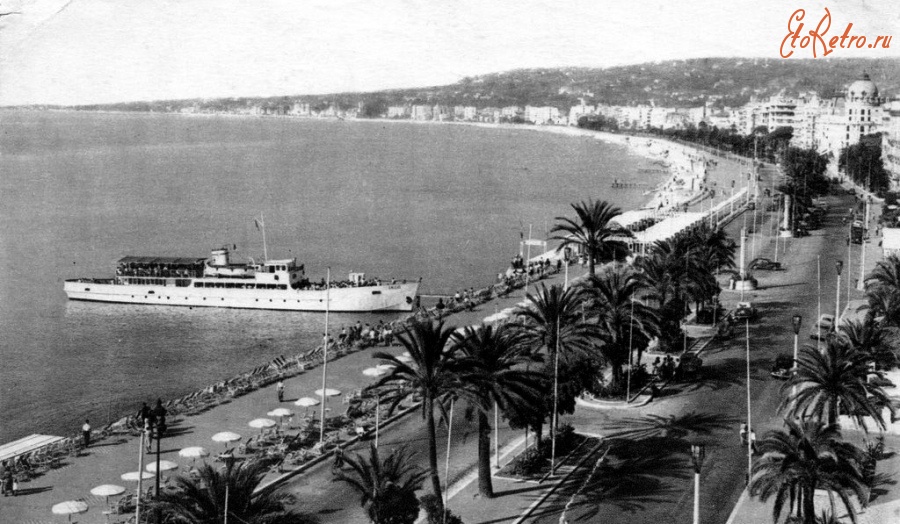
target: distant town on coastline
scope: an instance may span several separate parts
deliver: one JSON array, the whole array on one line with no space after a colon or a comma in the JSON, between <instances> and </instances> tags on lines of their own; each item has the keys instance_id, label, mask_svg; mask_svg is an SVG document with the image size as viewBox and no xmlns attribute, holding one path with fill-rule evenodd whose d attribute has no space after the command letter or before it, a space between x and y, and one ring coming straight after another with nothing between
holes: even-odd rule
<instances>
[{"instance_id":1,"label":"distant town on coastline","mask_svg":"<svg viewBox=\"0 0 900 524\"><path fill-rule=\"evenodd\" d=\"M773 160L788 146L814 150L830 161L829 169L835 177L844 171L859 179L860 165L879 166L865 175L873 190L900 189L900 58L805 60L709 58L670 61L606 68L564 68L518 70L466 78L453 85L363 93L149 101L67 107L38 105L33 108L177 113L186 114L223 114L344 119L369 118L422 121L578 126L601 131L649 132L745 154L759 153Z\"/></svg>"}]
</instances>

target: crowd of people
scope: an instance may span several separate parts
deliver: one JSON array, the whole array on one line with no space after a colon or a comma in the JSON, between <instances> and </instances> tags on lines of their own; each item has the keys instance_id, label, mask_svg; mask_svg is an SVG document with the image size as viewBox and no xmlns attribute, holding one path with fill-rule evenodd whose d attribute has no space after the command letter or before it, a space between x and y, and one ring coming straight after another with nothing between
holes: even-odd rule
<instances>
[{"instance_id":1,"label":"crowd of people","mask_svg":"<svg viewBox=\"0 0 900 524\"><path fill-rule=\"evenodd\" d=\"M339 332L337 341L339 345L352 345L358 343L364 347L380 345L389 346L393 345L394 334L396 329L395 322L390 322L386 323L380 319L374 326L368 323L362 324L360 320L354 325L348 328L342 325Z\"/></svg>"}]
</instances>

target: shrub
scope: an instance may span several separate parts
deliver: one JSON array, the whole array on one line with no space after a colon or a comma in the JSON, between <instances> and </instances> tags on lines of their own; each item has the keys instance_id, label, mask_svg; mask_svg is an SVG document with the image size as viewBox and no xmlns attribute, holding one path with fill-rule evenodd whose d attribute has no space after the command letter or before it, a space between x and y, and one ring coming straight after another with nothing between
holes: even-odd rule
<instances>
[{"instance_id":1,"label":"shrub","mask_svg":"<svg viewBox=\"0 0 900 524\"><path fill-rule=\"evenodd\" d=\"M541 472L547 461L545 450L549 453L549 447L543 444L539 446L530 448L517 457L514 462L512 469L513 474L519 476L532 476Z\"/></svg>"},{"instance_id":2,"label":"shrub","mask_svg":"<svg viewBox=\"0 0 900 524\"><path fill-rule=\"evenodd\" d=\"M433 494L428 494L421 497L419 501L426 511L428 524L464 524L460 517L452 513L449 509L445 509L445 515L441 515L440 509L441 507L441 502L439 498Z\"/></svg>"}]
</instances>

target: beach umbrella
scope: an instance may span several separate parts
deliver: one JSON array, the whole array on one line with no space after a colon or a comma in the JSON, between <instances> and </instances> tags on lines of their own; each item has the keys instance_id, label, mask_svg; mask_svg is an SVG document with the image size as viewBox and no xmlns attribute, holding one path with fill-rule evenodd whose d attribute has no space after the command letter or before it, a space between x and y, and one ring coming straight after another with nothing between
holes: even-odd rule
<instances>
[{"instance_id":1,"label":"beach umbrella","mask_svg":"<svg viewBox=\"0 0 900 524\"><path fill-rule=\"evenodd\" d=\"M286 408L277 408L267 413L267 416L274 417L279 417L282 428L284 425L284 417L292 417L294 414L294 412Z\"/></svg>"},{"instance_id":2,"label":"beach umbrella","mask_svg":"<svg viewBox=\"0 0 900 524\"><path fill-rule=\"evenodd\" d=\"M146 471L142 472L138 471L133 471L121 475L120 479L127 481L137 481L140 479L152 479L155 475Z\"/></svg>"},{"instance_id":3,"label":"beach umbrella","mask_svg":"<svg viewBox=\"0 0 900 524\"><path fill-rule=\"evenodd\" d=\"M340 395L341 394L340 390L328 388L323 391L322 389L315 390L313 393L321 397L331 397Z\"/></svg>"},{"instance_id":4,"label":"beach umbrella","mask_svg":"<svg viewBox=\"0 0 900 524\"><path fill-rule=\"evenodd\" d=\"M260 418L252 420L248 423L250 427L258 429L269 428L275 426L276 422L273 420L265 418Z\"/></svg>"},{"instance_id":5,"label":"beach umbrella","mask_svg":"<svg viewBox=\"0 0 900 524\"><path fill-rule=\"evenodd\" d=\"M224 443L227 451L227 444L231 442L235 442L241 440L241 436L235 433L226 431L218 433L212 436L212 441Z\"/></svg>"},{"instance_id":6,"label":"beach umbrella","mask_svg":"<svg viewBox=\"0 0 900 524\"><path fill-rule=\"evenodd\" d=\"M382 376L388 373L388 369L384 368L380 366L368 368L362 371L365 376L372 377L377 377Z\"/></svg>"},{"instance_id":7,"label":"beach umbrella","mask_svg":"<svg viewBox=\"0 0 900 524\"><path fill-rule=\"evenodd\" d=\"M267 413L267 416L278 417L293 416L294 412L286 408L277 408Z\"/></svg>"},{"instance_id":8,"label":"beach umbrella","mask_svg":"<svg viewBox=\"0 0 900 524\"><path fill-rule=\"evenodd\" d=\"M305 409L305 415L308 416L308 409L309 407L318 405L320 402L318 399L310 397L302 397L297 400L293 405L304 407Z\"/></svg>"},{"instance_id":9,"label":"beach umbrella","mask_svg":"<svg viewBox=\"0 0 900 524\"><path fill-rule=\"evenodd\" d=\"M109 497L120 495L125 492L126 488L121 486L107 484L98 486L90 490L90 493L95 496L101 496L106 498L107 509L109 509ZM106 512L108 521L109 511Z\"/></svg>"},{"instance_id":10,"label":"beach umbrella","mask_svg":"<svg viewBox=\"0 0 900 524\"><path fill-rule=\"evenodd\" d=\"M98 486L90 490L90 494L97 496L102 496L106 497L119 495L125 492L126 488L121 486L106 484L108 485L104 485Z\"/></svg>"},{"instance_id":11,"label":"beach umbrella","mask_svg":"<svg viewBox=\"0 0 900 524\"><path fill-rule=\"evenodd\" d=\"M178 453L180 457L193 459L206 457L210 454L205 448L197 446L180 449L179 453Z\"/></svg>"},{"instance_id":12,"label":"beach umbrella","mask_svg":"<svg viewBox=\"0 0 900 524\"><path fill-rule=\"evenodd\" d=\"M71 521L71 515L87 512L88 506L84 501L66 501L57 504L52 507L51 510L53 514L62 515L67 515L69 521Z\"/></svg>"},{"instance_id":13,"label":"beach umbrella","mask_svg":"<svg viewBox=\"0 0 900 524\"><path fill-rule=\"evenodd\" d=\"M167 471L174 470L178 468L178 464L174 462L166 460L161 460L159 463L159 467L158 471L162 472ZM148 472L155 473L157 472L157 462L152 462L145 467Z\"/></svg>"},{"instance_id":14,"label":"beach umbrella","mask_svg":"<svg viewBox=\"0 0 900 524\"><path fill-rule=\"evenodd\" d=\"M318 399L310 397L301 397L294 403L295 405L307 408L309 407L318 405L320 402Z\"/></svg>"},{"instance_id":15,"label":"beach umbrella","mask_svg":"<svg viewBox=\"0 0 900 524\"><path fill-rule=\"evenodd\" d=\"M274 427L277 423L273 420L265 418L259 418L252 420L247 424L251 427L260 429L260 436L263 433L263 429Z\"/></svg>"}]
</instances>

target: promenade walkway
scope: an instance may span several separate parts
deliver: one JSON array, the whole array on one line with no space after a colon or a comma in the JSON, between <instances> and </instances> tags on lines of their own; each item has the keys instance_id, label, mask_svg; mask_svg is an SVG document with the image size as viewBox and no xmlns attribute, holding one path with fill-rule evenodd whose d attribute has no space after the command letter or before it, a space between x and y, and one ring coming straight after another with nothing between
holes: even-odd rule
<instances>
[{"instance_id":1,"label":"promenade walkway","mask_svg":"<svg viewBox=\"0 0 900 524\"><path fill-rule=\"evenodd\" d=\"M69 459L62 466L21 485L19 496L0 499L0 523L31 524L61 522L49 510L54 504L67 500L83 500L89 504L88 512L74 517L75 521L83 523L105 523L106 500L89 494L91 488L103 484L119 484L133 492L137 484L121 480L121 475L138 469L139 440L135 437L118 437L95 443L81 456ZM178 463L183 474L192 463L178 456L178 450L192 446L203 446L213 454L223 450L223 446L210 440L213 434L223 431L233 431L247 438L259 432L247 425L250 420L263 417L275 407L286 407L302 415L304 409L293 406L293 400L303 396L313 396L313 391L321 387L321 367L285 381L285 402L278 403L274 384L231 400L204 413L171 421L169 434L162 442L160 458ZM488 501L479 500L472 470L476 453L474 424L464 419L460 410L454 423L451 445L450 490L451 495L450 508L463 516L466 523L512 521L544 494L546 485L496 480L495 489L506 496ZM320 515L324 522L366 522L353 492L341 484L331 484L328 464L324 463L288 481L283 488L296 494L301 508ZM371 356L375 350L370 348L329 362L328 387L349 393L372 381L361 372L376 363ZM381 442L389 447L407 443L424 458L425 435L420 419L414 414L398 421L382 433ZM525 290L519 289L507 296L481 305L474 311L459 312L446 319L447 324L459 327L478 324L487 316L515 306L524 300ZM505 464L524 447L524 433L505 429L500 432L501 462ZM564 277L561 273L528 286L532 292L540 286L562 283ZM342 413L346 407L337 396L329 402L332 415ZM446 450L446 437L441 435L438 446ZM570 279L580 272L570 267ZM156 458L145 454L145 463ZM403 350L396 347L391 350L398 353Z\"/></svg>"}]
</instances>

